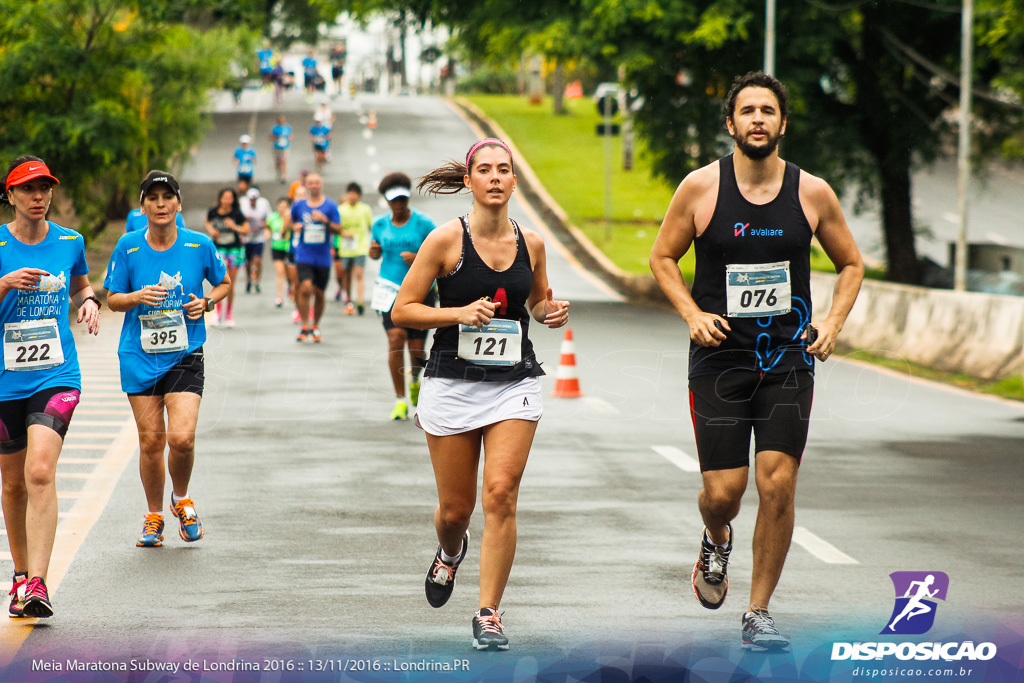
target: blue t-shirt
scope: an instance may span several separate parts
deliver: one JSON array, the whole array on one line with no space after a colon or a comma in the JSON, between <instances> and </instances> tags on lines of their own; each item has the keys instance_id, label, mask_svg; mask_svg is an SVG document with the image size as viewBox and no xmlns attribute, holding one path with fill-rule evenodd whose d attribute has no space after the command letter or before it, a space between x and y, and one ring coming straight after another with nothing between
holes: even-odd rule
<instances>
[{"instance_id":1,"label":"blue t-shirt","mask_svg":"<svg viewBox=\"0 0 1024 683\"><path fill-rule=\"evenodd\" d=\"M0 304L0 321L4 326L4 361L0 374L0 401L26 398L44 389L64 386L81 389L81 376L74 339L69 325L70 277L88 274L83 237L78 232L49 222L49 230L43 241L35 245L26 245L13 236L7 223L0 227L0 277L25 267L43 269L51 275L41 278L38 291L10 290ZM35 343L26 338L24 345L17 343L25 330L8 329L6 325L44 319L55 319L64 362L53 367L33 370L7 370L9 366L17 367L22 363L45 360L53 357L52 340Z\"/></svg>"},{"instance_id":2,"label":"blue t-shirt","mask_svg":"<svg viewBox=\"0 0 1024 683\"><path fill-rule=\"evenodd\" d=\"M311 57L307 56L302 61L302 65L304 69L304 74L311 78L315 76L317 71L317 60Z\"/></svg>"},{"instance_id":3,"label":"blue t-shirt","mask_svg":"<svg viewBox=\"0 0 1024 683\"><path fill-rule=\"evenodd\" d=\"M273 54L273 49L260 49L257 53L261 73L269 73L273 68L272 60Z\"/></svg>"},{"instance_id":4,"label":"blue t-shirt","mask_svg":"<svg viewBox=\"0 0 1024 683\"><path fill-rule=\"evenodd\" d=\"M148 229L148 220L140 209L133 209L128 215L125 226L125 232L131 232ZM186 228L182 214L179 212L176 217L176 224L179 229Z\"/></svg>"},{"instance_id":5,"label":"blue t-shirt","mask_svg":"<svg viewBox=\"0 0 1024 683\"><path fill-rule=\"evenodd\" d=\"M319 123L311 127L310 134L312 136L314 146L325 149L330 146L330 136L331 129Z\"/></svg>"},{"instance_id":6,"label":"blue t-shirt","mask_svg":"<svg viewBox=\"0 0 1024 683\"><path fill-rule=\"evenodd\" d=\"M153 250L146 238L146 232L128 233L120 238L111 256L104 285L111 293L131 293L149 285L162 285L168 290L166 299L157 306L138 305L125 313L118 350L122 390L127 393L139 393L151 387L176 364L203 345L206 339L205 319L192 321L182 312L188 340L188 349L162 353L148 353L143 351L141 339L142 327L140 316L161 311L179 310L190 301L189 293L202 298L204 280L214 285L221 284L227 268L208 235L180 228L174 246L164 251Z\"/></svg>"},{"instance_id":7,"label":"blue t-shirt","mask_svg":"<svg viewBox=\"0 0 1024 683\"><path fill-rule=\"evenodd\" d=\"M300 234L295 251L295 262L320 267L330 267L333 261L331 250L333 242L329 226L312 220L312 210L320 210L332 223L340 224L341 220L337 202L325 196L322 204L311 208L305 199L296 202L291 209L291 218Z\"/></svg>"},{"instance_id":8,"label":"blue t-shirt","mask_svg":"<svg viewBox=\"0 0 1024 683\"><path fill-rule=\"evenodd\" d=\"M286 124L284 125L277 125L273 127L272 132L274 139L273 145L275 149L288 149L290 145L290 137L292 134L292 129L290 125Z\"/></svg>"},{"instance_id":9,"label":"blue t-shirt","mask_svg":"<svg viewBox=\"0 0 1024 683\"><path fill-rule=\"evenodd\" d=\"M233 153L239 163L237 169L238 175L252 175L254 171L254 163L256 159L256 152L252 149L245 150L240 147Z\"/></svg>"},{"instance_id":10,"label":"blue t-shirt","mask_svg":"<svg viewBox=\"0 0 1024 683\"><path fill-rule=\"evenodd\" d=\"M427 236L436 227L430 217L412 208L412 216L402 227L395 227L391 220L391 214L387 214L376 219L372 227L372 239L382 246L382 258L379 273L379 277L400 285L410 268L401 256L401 252L418 252Z\"/></svg>"}]
</instances>

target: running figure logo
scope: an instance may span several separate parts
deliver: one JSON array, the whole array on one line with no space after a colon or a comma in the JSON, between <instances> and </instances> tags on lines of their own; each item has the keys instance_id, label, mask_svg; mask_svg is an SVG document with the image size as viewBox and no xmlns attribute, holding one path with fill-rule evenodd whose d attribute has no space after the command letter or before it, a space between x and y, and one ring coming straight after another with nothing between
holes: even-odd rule
<instances>
[{"instance_id":1,"label":"running figure logo","mask_svg":"<svg viewBox=\"0 0 1024 683\"><path fill-rule=\"evenodd\" d=\"M879 633L884 634L923 634L930 630L934 622L937 604L935 600L946 600L949 583L948 575L939 571L916 572L912 571L900 571L890 574L897 596L892 614L886 627Z\"/></svg>"}]
</instances>

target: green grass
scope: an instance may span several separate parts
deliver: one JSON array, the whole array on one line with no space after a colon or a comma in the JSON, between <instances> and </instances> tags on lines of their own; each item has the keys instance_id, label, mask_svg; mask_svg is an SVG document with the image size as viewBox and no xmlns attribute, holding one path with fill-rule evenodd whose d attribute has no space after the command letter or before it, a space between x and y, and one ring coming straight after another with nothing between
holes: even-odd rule
<instances>
[{"instance_id":1,"label":"green grass","mask_svg":"<svg viewBox=\"0 0 1024 683\"><path fill-rule=\"evenodd\" d=\"M610 229L604 220L605 206L605 151L603 138L596 135L595 126L602 121L591 99L566 100L568 112L565 116L554 116L550 97L538 105L530 105L526 97L493 95L472 95L466 97L503 128L526 158L548 191L566 212L573 223L619 267L629 273L649 273L648 262L651 248L674 190L662 180L653 178L640 140L635 147L633 171L622 170L622 137L612 138L612 222ZM692 275L692 254L681 265Z\"/></svg>"},{"instance_id":2,"label":"green grass","mask_svg":"<svg viewBox=\"0 0 1024 683\"><path fill-rule=\"evenodd\" d=\"M897 356L880 354L860 349L843 348L842 353L845 357L866 362L920 378L936 381L987 394L1024 402L1024 376L1015 376L1000 380L987 380L964 373L946 371L912 362Z\"/></svg>"}]
</instances>

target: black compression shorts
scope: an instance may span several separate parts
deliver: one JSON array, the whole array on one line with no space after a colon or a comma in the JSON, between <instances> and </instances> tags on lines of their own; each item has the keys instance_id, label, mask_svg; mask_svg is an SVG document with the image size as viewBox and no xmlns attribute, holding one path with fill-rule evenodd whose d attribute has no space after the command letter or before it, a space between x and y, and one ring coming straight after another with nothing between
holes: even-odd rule
<instances>
[{"instance_id":1,"label":"black compression shorts","mask_svg":"<svg viewBox=\"0 0 1024 683\"><path fill-rule=\"evenodd\" d=\"M749 466L750 435L752 431L755 439L755 453L766 451L780 451L800 460L806 445L813 392L813 372L797 371L761 374L755 371L736 370L692 378L689 383L690 404L701 471L733 469Z\"/></svg>"}]
</instances>

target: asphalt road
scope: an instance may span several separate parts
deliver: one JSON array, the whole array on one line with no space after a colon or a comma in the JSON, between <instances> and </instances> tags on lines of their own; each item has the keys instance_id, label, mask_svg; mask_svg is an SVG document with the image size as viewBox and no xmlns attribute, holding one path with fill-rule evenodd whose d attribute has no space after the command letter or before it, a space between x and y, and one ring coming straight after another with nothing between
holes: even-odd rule
<instances>
[{"instance_id":1,"label":"asphalt road","mask_svg":"<svg viewBox=\"0 0 1024 683\"><path fill-rule=\"evenodd\" d=\"M468 660L470 672L437 680L529 680L538 670L578 673L611 667L630 679L637 661L681 663L712 681L736 671L782 676L805 672L832 640L875 638L893 608L889 572L936 569L950 575L950 594L930 638L969 632L1024 634L1020 530L1024 407L873 369L852 359L834 358L819 368L812 425L797 498L798 537L771 606L779 627L794 639L794 653L767 658L741 654L739 624L749 588L750 544L757 498L751 485L736 523L730 598L719 612L703 610L688 585L702 527L695 503L700 484L686 399L687 333L681 319L665 311L626 304L576 267L549 239L550 279L557 297L570 299L582 399L548 399L520 493L518 557L501 607L513 650L501 654L472 652L470 622L477 598L478 557L472 547L450 604L435 611L423 599L423 576L437 546L431 522L436 494L423 434L410 422L391 422L385 336L375 316L345 316L339 303L329 302L320 345L298 345L288 311L273 308L272 272L264 273L262 295L238 293L235 329L211 329L192 493L207 534L198 544L183 544L170 526L162 549L136 549L144 506L128 406L116 383L117 316L111 316L100 339L82 341L87 388L60 467L61 513L53 619L40 624L0 624L0 643L11 662L0 680L48 680L37 668L47 661L257 662L264 672L245 679L214 671L201 680L291 680L273 661L312 667L351 658L393 662ZM337 118L326 190L335 197L352 178L363 184L368 202L380 210L375 181L392 169L415 176L465 152L477 135L445 103L430 97L366 97L332 101ZM277 197L267 133L277 112L268 93L247 91L240 106L217 100L215 126L181 176L187 223L198 228L219 187L233 184L232 151L241 132L253 133L259 157L255 179L268 197ZM291 174L313 161L303 131L311 122L312 106L293 93L283 107L297 133ZM552 390L563 333L540 328L532 336ZM439 223L469 209L466 197L413 200ZM359 680L401 680L394 671L345 674ZM536 228L529 210L517 203L510 214ZM361 120L372 108L379 123L371 132ZM479 508L470 529L479 540L483 521ZM140 676L133 680L199 680ZM350 680L327 672L322 680Z\"/></svg>"}]
</instances>

